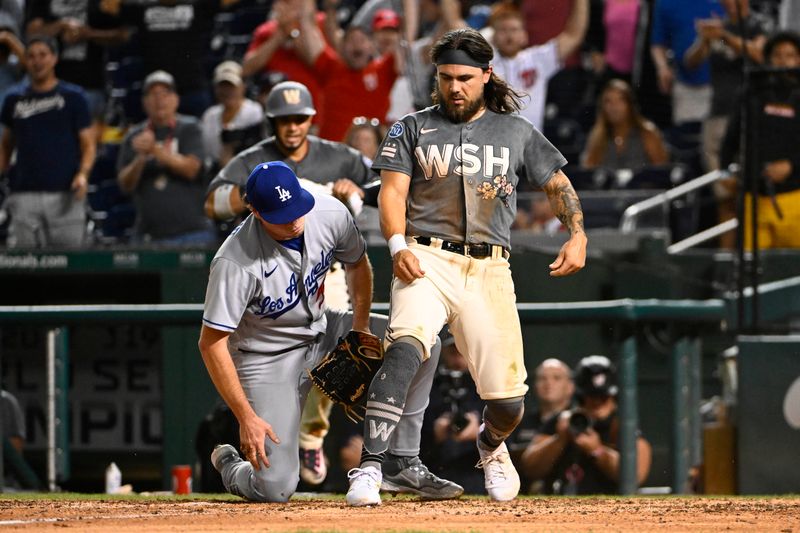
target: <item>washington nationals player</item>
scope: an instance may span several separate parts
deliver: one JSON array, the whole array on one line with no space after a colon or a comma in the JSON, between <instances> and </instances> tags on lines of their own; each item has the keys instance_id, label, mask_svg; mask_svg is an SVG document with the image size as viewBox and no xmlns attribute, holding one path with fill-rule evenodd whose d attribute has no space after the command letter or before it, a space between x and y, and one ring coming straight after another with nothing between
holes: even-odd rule
<instances>
[{"instance_id":1,"label":"washington nationals player","mask_svg":"<svg viewBox=\"0 0 800 533\"><path fill-rule=\"evenodd\" d=\"M386 326L386 317L368 314L372 298L372 270L366 254L366 244L345 206L328 195L314 195L303 189L292 170L282 162L270 162L257 165L247 180L246 197L252 212L223 243L212 262L206 296L199 347L213 383L239 422L241 447L245 461L231 444L218 446L210 457L228 491L254 501L287 502L298 484L298 430L301 411L311 384L305 372L335 346L338 338L350 329L379 331ZM415 457L419 450L419 432L435 368L435 361L423 367L410 388L408 414L403 416L393 439L392 448ZM334 259L346 264L347 281L353 295L352 314L325 308L321 292L326 273Z\"/></svg>"},{"instance_id":2,"label":"washington nationals player","mask_svg":"<svg viewBox=\"0 0 800 533\"><path fill-rule=\"evenodd\" d=\"M375 175L369 169L370 162L355 150L343 144L323 140L308 134L316 111L309 90L302 84L295 82L284 82L276 85L267 96L265 115L271 123L275 135L238 154L222 169L209 185L205 205L207 215L214 219L225 220L247 213L242 197L246 180L251 170L262 161L283 161L300 177L304 187L315 192L327 192L358 209L364 194L359 186ZM303 414L300 437L301 477L305 482L315 485L323 483L327 473L325 458L322 451L324 438L330 427L329 420L332 403L314 388L311 392ZM335 262L327 278L324 293L325 302L332 309L346 310L350 307L343 267Z\"/></svg>"},{"instance_id":3,"label":"washington nationals player","mask_svg":"<svg viewBox=\"0 0 800 533\"><path fill-rule=\"evenodd\" d=\"M587 240L578 196L561 169L567 161L526 119L517 114L521 97L491 71L492 48L477 30L461 29L446 33L430 51L438 72L434 106L412 114L395 123L384 140L373 168L381 169L382 183L379 199L381 225L393 258L391 307L384 364L369 388L361 468L352 473L347 502L351 505L371 505L379 502L378 488L382 481L381 458L412 379L428 356L435 335L446 322L460 352L464 354L481 398L487 402L477 442L488 494L493 500L512 500L519 493L520 481L504 442L522 418L524 394L527 390L520 323L509 265L510 227L516 212L516 187L522 177L545 190L557 215L572 234L550 266L552 276L568 275L584 267Z\"/></svg>"}]
</instances>

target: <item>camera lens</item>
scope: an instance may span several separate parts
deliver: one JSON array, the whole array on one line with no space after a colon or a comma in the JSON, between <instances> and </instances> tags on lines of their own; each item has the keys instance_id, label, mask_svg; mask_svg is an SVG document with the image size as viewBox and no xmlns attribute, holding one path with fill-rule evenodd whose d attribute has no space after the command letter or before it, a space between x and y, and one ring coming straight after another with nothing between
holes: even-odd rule
<instances>
[{"instance_id":1,"label":"camera lens","mask_svg":"<svg viewBox=\"0 0 800 533\"><path fill-rule=\"evenodd\" d=\"M591 425L588 416L581 412L573 412L569 419L569 430L572 435L577 435L586 431Z\"/></svg>"}]
</instances>

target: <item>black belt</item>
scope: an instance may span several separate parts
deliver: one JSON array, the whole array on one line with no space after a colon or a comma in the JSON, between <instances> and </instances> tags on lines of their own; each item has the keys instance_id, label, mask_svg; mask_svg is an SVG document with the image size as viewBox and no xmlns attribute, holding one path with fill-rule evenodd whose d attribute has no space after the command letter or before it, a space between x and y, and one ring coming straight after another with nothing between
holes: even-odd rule
<instances>
[{"instance_id":1,"label":"black belt","mask_svg":"<svg viewBox=\"0 0 800 533\"><path fill-rule=\"evenodd\" d=\"M441 244L440 249L461 255L480 259L493 256L493 251L497 251L499 257L508 257L509 253L504 247L487 243L473 244L462 243L444 240L440 240ZM416 242L421 245L428 246L432 246L432 240L430 237L418 236L414 238Z\"/></svg>"}]
</instances>

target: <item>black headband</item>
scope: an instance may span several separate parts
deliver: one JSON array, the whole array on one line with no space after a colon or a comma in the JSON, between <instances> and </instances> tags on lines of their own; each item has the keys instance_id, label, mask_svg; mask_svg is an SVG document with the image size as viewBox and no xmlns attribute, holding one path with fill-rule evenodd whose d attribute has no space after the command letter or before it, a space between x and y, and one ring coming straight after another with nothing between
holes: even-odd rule
<instances>
[{"instance_id":1,"label":"black headband","mask_svg":"<svg viewBox=\"0 0 800 533\"><path fill-rule=\"evenodd\" d=\"M489 67L489 63L482 63L477 61L466 52L460 49L445 49L436 61L436 65L451 64L455 64L475 67L486 70Z\"/></svg>"}]
</instances>

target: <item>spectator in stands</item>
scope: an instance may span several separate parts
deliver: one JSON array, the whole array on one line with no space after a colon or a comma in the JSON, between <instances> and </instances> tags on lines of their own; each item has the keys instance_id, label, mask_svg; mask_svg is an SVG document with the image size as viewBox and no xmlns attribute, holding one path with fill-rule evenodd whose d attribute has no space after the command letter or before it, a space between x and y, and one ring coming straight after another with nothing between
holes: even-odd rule
<instances>
[{"instance_id":1,"label":"spectator in stands","mask_svg":"<svg viewBox=\"0 0 800 533\"><path fill-rule=\"evenodd\" d=\"M87 0L76 2L65 2L61 0L28 0L27 8L28 12L27 35L47 35L58 39L60 46L60 54L56 72L59 78L84 88L90 105L90 111L96 127L95 136L99 140L103 123L106 103L105 46L121 44L128 39L128 30L124 27L117 16L102 12L100 8L101 0Z\"/></svg>"},{"instance_id":2,"label":"spectator in stands","mask_svg":"<svg viewBox=\"0 0 800 533\"><path fill-rule=\"evenodd\" d=\"M668 162L668 152L660 132L654 124L642 117L634 100L632 89L627 82L617 79L612 79L601 93L598 103L597 119L589 134L586 148L582 160L582 165L586 168L602 167L611 170L629 169L635 172L652 165L662 165Z\"/></svg>"},{"instance_id":3,"label":"spectator in stands","mask_svg":"<svg viewBox=\"0 0 800 533\"><path fill-rule=\"evenodd\" d=\"M579 48L583 40L588 22L588 0L573 0L573 5L563 31L542 45L527 46L528 40L522 12L508 1L495 4L490 17L490 26L494 30L492 41L495 52L493 64L494 72L504 79L515 89L529 94L530 100L520 113L534 124L539 130L543 130L545 104L547 97L547 83L562 67L565 59Z\"/></svg>"},{"instance_id":4,"label":"spectator in stands","mask_svg":"<svg viewBox=\"0 0 800 533\"><path fill-rule=\"evenodd\" d=\"M480 457L475 445L481 420L483 403L478 395L463 355L459 352L451 335L443 335L441 358L438 372L434 380L430 395L430 402L426 411L422 431L422 442L423 460L433 474L453 481L463 487L466 493L481 494L485 492L482 472L474 467Z\"/></svg>"},{"instance_id":5,"label":"spectator in stands","mask_svg":"<svg viewBox=\"0 0 800 533\"><path fill-rule=\"evenodd\" d=\"M325 139L341 141L353 118L360 115L375 117L385 122L390 103L389 93L404 65L399 47L375 59L375 45L370 34L357 26L349 26L344 32L340 55L328 45L314 18L313 0L305 0L308 5L302 10L300 22L300 35L297 41L298 51L306 62L313 70L326 95L324 106L325 120L321 126L319 136Z\"/></svg>"},{"instance_id":6,"label":"spectator in stands","mask_svg":"<svg viewBox=\"0 0 800 533\"><path fill-rule=\"evenodd\" d=\"M215 13L236 4L240 0L156 0L144 2L123 2L119 0L104 0L101 5L107 13L118 12L123 22L136 28L145 73L161 70L171 73L175 78L177 93L180 97L180 112L200 118L212 102L209 80L205 69L205 65Z\"/></svg>"},{"instance_id":7,"label":"spectator in stands","mask_svg":"<svg viewBox=\"0 0 800 533\"><path fill-rule=\"evenodd\" d=\"M9 90L22 79L25 71L25 46L18 37L14 28L2 22L6 17L4 13L0 12L0 107Z\"/></svg>"},{"instance_id":8,"label":"spectator in stands","mask_svg":"<svg viewBox=\"0 0 800 533\"><path fill-rule=\"evenodd\" d=\"M647 2L642 0L598 0L593 3L588 41L590 38L592 66L599 78L601 88L609 79L618 78L635 85L633 78L635 68L642 60L636 56L638 51L637 42L647 29L648 13ZM594 13L596 8L600 13Z\"/></svg>"},{"instance_id":9,"label":"spectator in stands","mask_svg":"<svg viewBox=\"0 0 800 533\"><path fill-rule=\"evenodd\" d=\"M686 52L693 44L697 36L696 21L723 16L722 8L713 0L656 0L652 21L651 40L651 54L656 67L659 88L663 94L672 94L673 122L677 124L688 122L701 122L709 116L711 94L709 65L706 61L694 68L689 68L683 60ZM670 62L670 55L675 58L674 62Z\"/></svg>"},{"instance_id":10,"label":"spectator in stands","mask_svg":"<svg viewBox=\"0 0 800 533\"><path fill-rule=\"evenodd\" d=\"M521 463L521 455L537 436L541 434L545 425L571 407L574 391L574 385L571 370L567 364L556 358L548 358L538 365L535 371L535 388L537 409L531 412L526 412L522 420L507 442L512 459L519 472L524 473ZM524 479L522 486L525 493L542 493L540 482L532 487L532 480Z\"/></svg>"},{"instance_id":11,"label":"spectator in stands","mask_svg":"<svg viewBox=\"0 0 800 533\"><path fill-rule=\"evenodd\" d=\"M531 479L544 479L543 489L544 494L614 494L619 493L620 458L618 437L620 425L616 397L618 392L615 369L607 357L600 355L591 355L580 360L573 374L575 385L577 407L550 418L542 427L540 434L535 436L521 457L522 471ZM639 485L645 480L650 470L652 451L649 442L640 435L636 438L637 458L636 476Z\"/></svg>"},{"instance_id":12,"label":"spectator in stands","mask_svg":"<svg viewBox=\"0 0 800 533\"><path fill-rule=\"evenodd\" d=\"M215 173L222 167L237 153L261 140L261 126L263 118L263 111L260 104L245 97L245 85L241 76L242 66L234 61L224 61L215 68L213 80L215 94L218 104L212 106L205 111L202 118L204 149L209 170Z\"/></svg>"},{"instance_id":13,"label":"spectator in stands","mask_svg":"<svg viewBox=\"0 0 800 533\"><path fill-rule=\"evenodd\" d=\"M309 89L319 112L314 116L315 131L325 122L324 107L325 94L314 73L313 68L305 63L297 52L297 39L300 34L300 11L303 0L275 0L270 14L267 20L256 28L251 42L243 60L243 77L249 77L261 72L279 72L284 74L286 79L300 83ZM325 31L326 17L314 8L313 15L320 31Z\"/></svg>"},{"instance_id":14,"label":"spectator in stands","mask_svg":"<svg viewBox=\"0 0 800 533\"><path fill-rule=\"evenodd\" d=\"M433 44L448 31L468 27L461 14L461 6L459 0L421 0L420 5L420 22L422 36L409 41L408 49L405 53L405 60L404 76L409 82L413 106L416 110L432 105L431 95L434 87L435 73L435 68L431 62L430 51ZM409 35L410 16L408 12L404 12L406 29L404 34ZM390 115L389 120L400 118ZM394 110L389 111L396 114Z\"/></svg>"},{"instance_id":15,"label":"spectator in stands","mask_svg":"<svg viewBox=\"0 0 800 533\"><path fill-rule=\"evenodd\" d=\"M354 118L345 135L344 143L356 149L365 157L372 161L375 157L378 148L384 137L384 129L377 118L368 118L361 116Z\"/></svg>"},{"instance_id":16,"label":"spectator in stands","mask_svg":"<svg viewBox=\"0 0 800 533\"><path fill-rule=\"evenodd\" d=\"M800 137L800 74L795 70L771 75L761 83L755 84L750 97L755 104L754 111L749 117L748 127L754 133L749 136L755 144L750 153L756 157L754 168L760 169L757 204L758 214L757 236L759 248L800 248L800 152L797 147L797 141ZM779 32L769 38L764 47L764 55L768 66L785 69L800 69L800 35L794 32ZM733 162L739 150L741 116L737 112L731 120L721 151L721 163L725 166ZM749 194L745 201L745 219L743 224L745 248L753 249L751 202Z\"/></svg>"},{"instance_id":17,"label":"spectator in stands","mask_svg":"<svg viewBox=\"0 0 800 533\"><path fill-rule=\"evenodd\" d=\"M712 93L710 115L703 123L702 151L707 172L719 169L719 151L727 126L729 116L737 109L742 81L742 54L746 51L749 62L758 64L763 62L763 47L768 29L768 23L756 13L751 13L749 0L722 0L726 16L722 19L716 17L697 21L698 37L682 59L689 68L695 68L707 60L710 65ZM718 217L720 223L736 217L736 193L735 178L715 183L714 191L718 204ZM733 249L735 245L735 232L728 232L720 238L720 248ZM743 42L739 14L744 22L745 35L749 38Z\"/></svg>"},{"instance_id":18,"label":"spectator in stands","mask_svg":"<svg viewBox=\"0 0 800 533\"><path fill-rule=\"evenodd\" d=\"M130 129L123 141L117 161L118 181L121 191L133 195L136 208L135 238L140 241L171 245L211 245L217 240L211 224L204 214L203 205L205 186L202 168L204 157L202 132L198 120L193 117L178 114L179 98L174 77L165 71L156 71L146 76L143 88L143 106L148 119Z\"/></svg>"},{"instance_id":19,"label":"spectator in stands","mask_svg":"<svg viewBox=\"0 0 800 533\"><path fill-rule=\"evenodd\" d=\"M0 173L8 173L10 193L6 206L11 216L8 240L8 246L27 247L80 246L84 244L86 232L86 197L89 174L94 163L96 151L88 104L83 89L56 78L55 67L58 61L57 41L47 36L31 37L24 56L30 81L16 86L7 95L0 113L0 119L5 127L0 145Z\"/></svg>"}]
</instances>

